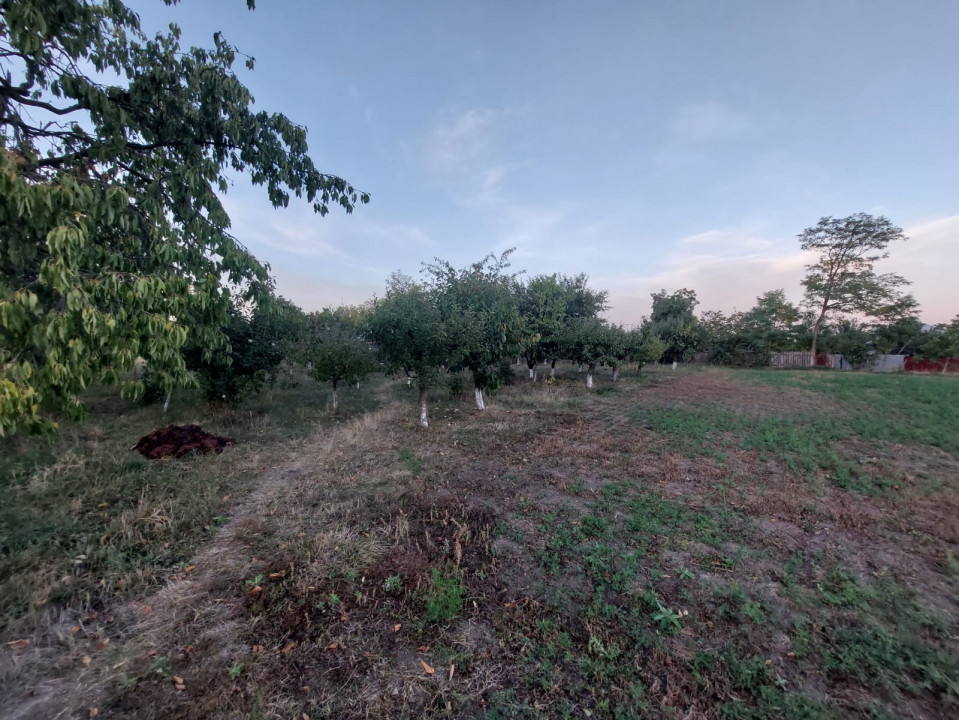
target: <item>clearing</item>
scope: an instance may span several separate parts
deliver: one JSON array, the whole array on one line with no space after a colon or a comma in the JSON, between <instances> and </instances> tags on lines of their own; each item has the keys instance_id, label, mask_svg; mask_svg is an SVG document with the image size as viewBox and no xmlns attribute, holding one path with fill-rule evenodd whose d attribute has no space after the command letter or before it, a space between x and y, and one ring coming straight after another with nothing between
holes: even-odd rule
<instances>
[{"instance_id":1,"label":"clearing","mask_svg":"<svg viewBox=\"0 0 959 720\"><path fill-rule=\"evenodd\" d=\"M66 425L58 438L6 440L0 448L0 643L0 717L7 718L685 718L945 718L959 711L959 378L792 371L649 370L586 390L574 367L562 367L554 384L517 379L478 414L465 399L434 390L429 431L418 428L413 389L382 378L346 394L336 415L324 411L329 391L303 378L285 379L238 410L214 412L184 397L166 414L103 396L88 425ZM129 450L138 437L170 423L193 423L237 441L221 454L149 461Z\"/></svg>"}]
</instances>

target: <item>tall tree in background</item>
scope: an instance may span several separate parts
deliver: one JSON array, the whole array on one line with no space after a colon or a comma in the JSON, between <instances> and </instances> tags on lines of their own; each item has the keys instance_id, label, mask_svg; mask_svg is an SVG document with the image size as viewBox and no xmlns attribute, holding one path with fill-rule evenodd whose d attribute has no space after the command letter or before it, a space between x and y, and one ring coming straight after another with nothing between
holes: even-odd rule
<instances>
[{"instance_id":1,"label":"tall tree in background","mask_svg":"<svg viewBox=\"0 0 959 720\"><path fill-rule=\"evenodd\" d=\"M886 250L890 242L906 240L902 230L883 216L875 217L864 212L842 218L823 217L815 226L806 229L798 236L803 250L816 253L819 259L806 267L807 272L803 282L806 290L805 303L814 313L811 349L814 364L819 336L824 324L831 315L855 314L867 317L888 316L891 308L915 309L915 302L911 297L900 292L899 288L909 283L897 274L876 274L873 269L876 262L889 256Z\"/></svg>"},{"instance_id":2,"label":"tall tree in background","mask_svg":"<svg viewBox=\"0 0 959 720\"><path fill-rule=\"evenodd\" d=\"M142 32L137 15L117 0L97 4L75 0L4 0L0 5L0 247L0 433L51 425L42 408L60 408L82 416L81 394L92 382L116 382L141 356L170 387L192 382L180 349L188 339L209 358L225 346L232 286L244 302L270 292L269 270L228 233L229 221L217 193L229 189L228 171L248 174L255 185L264 185L273 206L286 206L291 196L304 197L320 215L336 204L348 212L369 198L341 178L318 171L307 153L306 131L281 114L253 110L253 98L234 73L237 51L217 32L211 49L181 47L177 26L150 39ZM122 390L128 397L142 393L142 385L130 381Z\"/></svg>"},{"instance_id":3,"label":"tall tree in background","mask_svg":"<svg viewBox=\"0 0 959 720\"><path fill-rule=\"evenodd\" d=\"M694 310L698 302L695 291L684 288L671 294L664 290L652 294L652 312L650 318L651 328L667 345L662 358L663 362L680 362L685 360L695 351L698 341L698 321L694 314Z\"/></svg>"}]
</instances>

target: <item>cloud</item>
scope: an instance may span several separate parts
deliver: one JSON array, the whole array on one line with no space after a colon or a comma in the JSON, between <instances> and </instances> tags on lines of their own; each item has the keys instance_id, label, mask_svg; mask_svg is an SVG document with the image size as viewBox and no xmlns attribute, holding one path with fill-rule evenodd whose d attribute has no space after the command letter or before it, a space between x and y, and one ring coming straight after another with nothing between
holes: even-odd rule
<instances>
[{"instance_id":1,"label":"cloud","mask_svg":"<svg viewBox=\"0 0 959 720\"><path fill-rule=\"evenodd\" d=\"M890 247L890 257L880 266L886 271L897 272L913 283L909 288L921 305L921 316L926 322L935 323L948 322L959 313L959 293L956 289L956 269L959 265L959 214L942 218L908 225L903 230L909 241Z\"/></svg>"},{"instance_id":2,"label":"cloud","mask_svg":"<svg viewBox=\"0 0 959 720\"><path fill-rule=\"evenodd\" d=\"M677 240L677 250L667 255L662 269L652 273L621 273L593 277L595 287L609 291L612 308L606 315L615 322L634 324L651 310L650 294L663 289L671 292L684 287L695 290L700 301L699 310L744 310L752 307L757 296L769 290L784 288L789 299L798 304L803 298L802 280L806 265L814 259L812 255L799 251L794 238L761 237L751 233L725 229L713 229ZM890 257L876 266L878 271L900 273L914 283L908 288L921 304L921 318L930 323L946 322L959 313L953 268L959 267L959 214L905 227L908 243L890 247Z\"/></svg>"},{"instance_id":3,"label":"cloud","mask_svg":"<svg viewBox=\"0 0 959 720\"><path fill-rule=\"evenodd\" d=\"M469 205L487 205L500 203L503 198L502 188L509 172L522 164L512 161L505 161L499 143L503 122L514 113L509 110L497 110L477 108L444 118L435 123L423 144L423 153L428 170L436 182L441 184L459 200Z\"/></svg>"}]
</instances>

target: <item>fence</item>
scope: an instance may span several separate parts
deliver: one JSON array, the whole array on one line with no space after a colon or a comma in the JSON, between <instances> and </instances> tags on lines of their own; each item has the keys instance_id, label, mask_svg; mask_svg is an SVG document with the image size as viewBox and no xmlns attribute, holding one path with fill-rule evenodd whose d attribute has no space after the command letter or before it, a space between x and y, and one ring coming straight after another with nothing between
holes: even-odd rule
<instances>
[{"instance_id":1,"label":"fence","mask_svg":"<svg viewBox=\"0 0 959 720\"><path fill-rule=\"evenodd\" d=\"M947 373L959 373L959 358L947 358L939 361L919 360L911 357L907 357L904 364L904 370L908 372L943 372L944 366Z\"/></svg>"},{"instance_id":2,"label":"fence","mask_svg":"<svg viewBox=\"0 0 959 720\"><path fill-rule=\"evenodd\" d=\"M782 352L770 353L770 367L819 367L846 370L852 369L850 363L840 354L817 353L813 364L812 352Z\"/></svg>"}]
</instances>

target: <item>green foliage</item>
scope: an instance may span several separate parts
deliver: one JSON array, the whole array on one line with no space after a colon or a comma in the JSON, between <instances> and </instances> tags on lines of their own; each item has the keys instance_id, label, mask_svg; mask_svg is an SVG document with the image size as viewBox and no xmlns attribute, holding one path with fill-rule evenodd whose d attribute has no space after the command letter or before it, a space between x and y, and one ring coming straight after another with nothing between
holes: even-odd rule
<instances>
[{"instance_id":1,"label":"green foliage","mask_svg":"<svg viewBox=\"0 0 959 720\"><path fill-rule=\"evenodd\" d=\"M395 273L389 280L385 298L375 301L366 323L370 337L375 343L382 359L390 372L402 372L416 381L421 390L432 386L448 364L453 348L434 294L408 277Z\"/></svg>"},{"instance_id":2,"label":"green foliage","mask_svg":"<svg viewBox=\"0 0 959 720\"><path fill-rule=\"evenodd\" d=\"M451 371L468 370L472 375L475 387L480 390L495 389L502 378L497 369L503 361L515 356L520 349L523 335L521 319L511 290L516 278L504 273L509 266L508 258L512 251L508 250L497 258L492 254L466 268L457 270L448 263L439 259L423 268L429 278L429 285L436 300L444 330L449 340L451 352L446 365Z\"/></svg>"},{"instance_id":3,"label":"green foliage","mask_svg":"<svg viewBox=\"0 0 959 720\"><path fill-rule=\"evenodd\" d=\"M930 334L920 353L922 357L933 360L947 359L959 356L959 314L949 324L939 325ZM943 373L948 368L948 362L943 368Z\"/></svg>"},{"instance_id":4,"label":"green foliage","mask_svg":"<svg viewBox=\"0 0 959 720\"><path fill-rule=\"evenodd\" d=\"M332 386L332 408L337 408L337 386L341 381L358 382L365 379L374 366L371 350L362 335L362 330L354 312L347 308L338 308L312 313L307 316L306 331L297 355L300 361L308 365L311 378L319 382L330 382Z\"/></svg>"},{"instance_id":5,"label":"green foliage","mask_svg":"<svg viewBox=\"0 0 959 720\"><path fill-rule=\"evenodd\" d=\"M590 375L594 372L596 366L609 362L615 350L614 345L614 337L605 321L595 317L588 318L576 318L570 321L565 330L562 342L563 354L572 361L587 366Z\"/></svg>"},{"instance_id":6,"label":"green foliage","mask_svg":"<svg viewBox=\"0 0 959 720\"><path fill-rule=\"evenodd\" d=\"M576 318L594 318L607 307L607 292L595 291L588 287L588 277L583 274L572 277L554 274L534 277L525 284L516 283L514 292L523 327L521 341L521 351L530 369L542 362L555 362L562 354L563 337L568 324Z\"/></svg>"},{"instance_id":7,"label":"green foliage","mask_svg":"<svg viewBox=\"0 0 959 720\"><path fill-rule=\"evenodd\" d=\"M667 346L660 361L668 363L685 361L699 348L698 321L694 314L694 309L698 302L695 291L684 288L671 294L664 290L652 294L653 303L650 324L652 331L662 339Z\"/></svg>"},{"instance_id":8,"label":"green foliage","mask_svg":"<svg viewBox=\"0 0 959 720\"><path fill-rule=\"evenodd\" d=\"M627 343L630 358L638 364L638 372L645 365L657 362L663 355L666 349L666 344L654 331L648 320L639 328L630 331Z\"/></svg>"},{"instance_id":9,"label":"green foliage","mask_svg":"<svg viewBox=\"0 0 959 720\"><path fill-rule=\"evenodd\" d=\"M243 301L264 296L270 288L269 270L228 234L229 220L217 195L230 187L227 172L247 172L255 184L264 186L274 206L286 206L291 194L305 197L321 215L335 204L350 212L356 203L369 201L343 179L319 172L307 153L306 131L281 114L252 110L253 99L232 70L238 52L217 33L212 49L181 47L178 26L149 39L141 30L137 15L119 1L95 4L73 0L12 0L4 3L0 29L0 52L6 59L0 81L0 236L0 434L52 426L48 409L64 409L74 416L83 416L82 394L93 382L115 383L142 358L166 388L191 384L191 376L180 349L189 340L208 360L228 346L222 327L228 325L232 286ZM133 381L123 384L124 395L139 396L143 385Z\"/></svg>"},{"instance_id":10,"label":"green foliage","mask_svg":"<svg viewBox=\"0 0 959 720\"><path fill-rule=\"evenodd\" d=\"M459 570L452 568L448 575L441 574L437 569L433 568L431 577L432 583L424 598L426 606L425 618L427 622L438 623L445 623L457 616L462 611L463 603L463 597L466 589L463 583L462 575Z\"/></svg>"},{"instance_id":11,"label":"green foliage","mask_svg":"<svg viewBox=\"0 0 959 720\"><path fill-rule=\"evenodd\" d=\"M897 274L877 275L873 269L875 262L888 257L887 246L892 242L905 240L902 230L883 216L875 217L863 212L843 218L824 217L814 226L806 229L798 237L803 251L818 253L818 261L806 266L807 273L802 283L806 290L805 303L815 314L812 337L812 351L816 353L818 336L828 317L852 313L881 318L886 322L911 314L917 305L912 296L900 293L899 288L909 282Z\"/></svg>"},{"instance_id":12,"label":"green foliage","mask_svg":"<svg viewBox=\"0 0 959 720\"><path fill-rule=\"evenodd\" d=\"M286 299L267 297L249 313L232 304L228 311L229 322L223 330L228 340L228 347L206 360L204 349L189 342L182 350L187 367L195 372L202 390L208 402L234 404L261 389L264 384L275 381L279 363L290 356L293 340L304 319L302 312Z\"/></svg>"}]
</instances>

